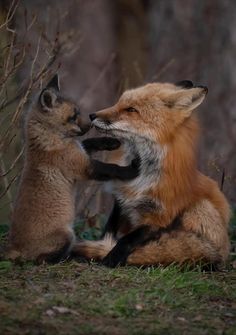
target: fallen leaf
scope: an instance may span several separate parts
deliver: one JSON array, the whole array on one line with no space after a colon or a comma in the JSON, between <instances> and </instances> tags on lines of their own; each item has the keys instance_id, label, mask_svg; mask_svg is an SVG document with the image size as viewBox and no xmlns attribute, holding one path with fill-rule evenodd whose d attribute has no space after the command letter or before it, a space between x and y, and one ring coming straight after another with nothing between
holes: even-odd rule
<instances>
[{"instance_id":1,"label":"fallen leaf","mask_svg":"<svg viewBox=\"0 0 236 335\"><path fill-rule=\"evenodd\" d=\"M136 304L135 307L136 310L141 311L143 310L143 305L141 304Z\"/></svg>"},{"instance_id":2,"label":"fallen leaf","mask_svg":"<svg viewBox=\"0 0 236 335\"><path fill-rule=\"evenodd\" d=\"M70 309L66 307L58 306L53 306L52 309L54 312L61 314L68 314L79 315L79 313L77 311Z\"/></svg>"},{"instance_id":3,"label":"fallen leaf","mask_svg":"<svg viewBox=\"0 0 236 335\"><path fill-rule=\"evenodd\" d=\"M55 312L51 309L49 309L44 313L48 316L51 317L55 316Z\"/></svg>"},{"instance_id":4,"label":"fallen leaf","mask_svg":"<svg viewBox=\"0 0 236 335\"><path fill-rule=\"evenodd\" d=\"M52 310L60 314L66 314L71 313L71 310L68 308L66 307L54 306L53 305Z\"/></svg>"}]
</instances>

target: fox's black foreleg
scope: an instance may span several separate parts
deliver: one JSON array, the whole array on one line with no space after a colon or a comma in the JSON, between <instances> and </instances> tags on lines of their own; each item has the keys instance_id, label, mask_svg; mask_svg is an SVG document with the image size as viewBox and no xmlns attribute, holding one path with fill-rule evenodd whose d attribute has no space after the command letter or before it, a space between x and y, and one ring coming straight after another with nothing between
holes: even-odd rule
<instances>
[{"instance_id":1,"label":"fox's black foreleg","mask_svg":"<svg viewBox=\"0 0 236 335\"><path fill-rule=\"evenodd\" d=\"M91 153L95 151L99 151L106 150L110 151L115 150L119 148L121 144L119 140L115 138L111 137L99 137L97 138L91 138L85 139L82 143L83 146L87 153Z\"/></svg>"},{"instance_id":2,"label":"fox's black foreleg","mask_svg":"<svg viewBox=\"0 0 236 335\"><path fill-rule=\"evenodd\" d=\"M121 166L114 164L103 163L103 162L96 160L91 160L91 164L90 169L88 173L90 179L94 179L100 181L104 181L113 180L117 179L123 181L130 180L136 178L139 174L140 158L137 156L136 158L132 160L131 164L127 166Z\"/></svg>"},{"instance_id":3,"label":"fox's black foreleg","mask_svg":"<svg viewBox=\"0 0 236 335\"><path fill-rule=\"evenodd\" d=\"M118 201L115 199L113 208L104 228L103 234L102 235L102 239L105 235L106 234L113 234L111 235L115 238L119 229L120 224L121 222L122 212L121 207Z\"/></svg>"},{"instance_id":4,"label":"fox's black foreleg","mask_svg":"<svg viewBox=\"0 0 236 335\"><path fill-rule=\"evenodd\" d=\"M103 258L102 264L111 267L115 267L118 265L125 265L128 257L135 249L144 245L151 241L156 241L157 243L163 233L169 233L173 231L180 230L182 222L181 215L178 215L167 227L161 228L154 228L150 226L146 225L141 226L126 235L120 239L118 241L114 248L110 251L104 259Z\"/></svg>"},{"instance_id":5,"label":"fox's black foreleg","mask_svg":"<svg viewBox=\"0 0 236 335\"><path fill-rule=\"evenodd\" d=\"M128 180L136 178L139 174L140 159L138 155L134 158L129 166L121 166L114 164L105 163L97 160L91 160L91 164L90 168L88 172L89 178L101 181L105 181L114 179L123 180ZM82 142L84 148L89 154L93 151L110 150L114 150L119 148L121 144L119 140L115 138L109 137L101 137L97 138L93 138L87 139Z\"/></svg>"},{"instance_id":6,"label":"fox's black foreleg","mask_svg":"<svg viewBox=\"0 0 236 335\"><path fill-rule=\"evenodd\" d=\"M105 265L109 267L115 267L119 265L124 266L126 263L128 257L137 247L141 246L149 241L153 239L155 239L157 232L152 230L150 226L140 226L140 227L128 234L123 237L119 240L118 241L114 248L110 251L104 259L103 258L102 264Z\"/></svg>"},{"instance_id":7,"label":"fox's black foreleg","mask_svg":"<svg viewBox=\"0 0 236 335\"><path fill-rule=\"evenodd\" d=\"M117 236L118 231L122 234L127 230L129 230L130 225L131 227L131 222L129 217L128 214L123 213L122 211L122 207L117 199L115 199L114 203L113 208L104 228L103 235L102 233L102 237L103 239L106 234L111 234L116 240Z\"/></svg>"}]
</instances>

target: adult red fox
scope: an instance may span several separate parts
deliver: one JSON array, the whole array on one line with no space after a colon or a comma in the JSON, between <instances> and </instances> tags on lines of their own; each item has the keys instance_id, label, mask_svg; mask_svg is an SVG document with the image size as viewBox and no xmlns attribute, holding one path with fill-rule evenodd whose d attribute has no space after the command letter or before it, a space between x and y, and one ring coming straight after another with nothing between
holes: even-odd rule
<instances>
[{"instance_id":1,"label":"adult red fox","mask_svg":"<svg viewBox=\"0 0 236 335\"><path fill-rule=\"evenodd\" d=\"M194 263L201 261L214 264L223 262L227 259L229 252L228 223L230 216L229 204L216 183L197 169L195 149L199 132L198 122L193 112L203 101L208 91L206 87L193 85L191 81L183 81L176 84L164 83L154 83L124 92L120 99L114 106L90 115L93 124L99 131L104 132L117 138L123 142L126 149L123 163L127 163L137 153L141 158L139 177L124 184L114 181L114 193L117 200L103 240L91 242L85 241L75 246L75 252L88 258L102 259L104 264L111 266L115 266L119 264L148 265L177 263L181 264L187 262ZM120 215L129 216L129 222L119 219Z\"/></svg>"},{"instance_id":2,"label":"adult red fox","mask_svg":"<svg viewBox=\"0 0 236 335\"><path fill-rule=\"evenodd\" d=\"M118 140L106 137L102 138L84 140L81 145L78 141L78 136L82 135L90 129L90 124L84 121L76 104L62 96L59 91L58 77L56 75L40 94L37 102L27 116L25 127L25 160L18 192L14 206L10 231L8 252L6 256L12 259L21 258L27 260L33 260L39 263L43 261L56 262L68 255L75 241L75 235L73 231L73 223L75 216L76 182L90 179L105 180L116 178L124 180L135 178L138 174L138 170L133 163L126 167L120 167L114 164L106 164L90 158L86 153L95 150L112 150L118 148L120 144Z\"/></svg>"}]
</instances>

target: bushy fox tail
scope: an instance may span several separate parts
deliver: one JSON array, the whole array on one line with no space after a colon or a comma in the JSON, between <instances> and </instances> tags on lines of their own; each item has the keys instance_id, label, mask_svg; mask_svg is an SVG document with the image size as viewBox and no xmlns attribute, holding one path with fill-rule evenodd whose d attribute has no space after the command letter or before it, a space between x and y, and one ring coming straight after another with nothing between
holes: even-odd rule
<instances>
[{"instance_id":1,"label":"bushy fox tail","mask_svg":"<svg viewBox=\"0 0 236 335\"><path fill-rule=\"evenodd\" d=\"M74 257L83 257L87 259L102 260L116 244L116 240L114 240L111 234L106 234L102 240L94 241L77 241L74 245L71 252L71 256Z\"/></svg>"},{"instance_id":2,"label":"bushy fox tail","mask_svg":"<svg viewBox=\"0 0 236 335\"><path fill-rule=\"evenodd\" d=\"M150 241L145 245L139 247L128 256L126 264L138 266L159 265L166 266L173 263L180 264L185 264L187 263L193 265L200 264L222 264L225 260L224 256L213 243L190 232L179 231L179 232L163 234L159 240ZM77 242L72 249L72 257L84 257L87 259L102 260L113 248L117 242L109 233L102 240L96 241L87 241Z\"/></svg>"},{"instance_id":3,"label":"bushy fox tail","mask_svg":"<svg viewBox=\"0 0 236 335\"><path fill-rule=\"evenodd\" d=\"M160 264L165 266L173 263L180 264L190 263L194 265L199 263L204 264L208 263L215 264L221 264L225 260L221 253L214 244L204 239L199 237L195 234L190 232L179 232L175 234L163 234L159 241L154 241L150 242L144 246L138 248L131 254L129 256L126 264L139 266L142 265L158 265Z\"/></svg>"}]
</instances>

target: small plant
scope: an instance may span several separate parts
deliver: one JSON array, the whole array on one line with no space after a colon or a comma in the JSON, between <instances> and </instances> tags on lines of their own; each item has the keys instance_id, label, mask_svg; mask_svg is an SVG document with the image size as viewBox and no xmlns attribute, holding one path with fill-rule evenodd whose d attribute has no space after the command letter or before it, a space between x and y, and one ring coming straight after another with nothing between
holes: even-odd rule
<instances>
[{"instance_id":1,"label":"small plant","mask_svg":"<svg viewBox=\"0 0 236 335\"><path fill-rule=\"evenodd\" d=\"M107 219L105 215L103 214L98 214L91 217L86 218L82 219L78 219L75 224L74 228L77 236L82 239L92 240L96 240L100 238Z\"/></svg>"}]
</instances>

